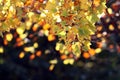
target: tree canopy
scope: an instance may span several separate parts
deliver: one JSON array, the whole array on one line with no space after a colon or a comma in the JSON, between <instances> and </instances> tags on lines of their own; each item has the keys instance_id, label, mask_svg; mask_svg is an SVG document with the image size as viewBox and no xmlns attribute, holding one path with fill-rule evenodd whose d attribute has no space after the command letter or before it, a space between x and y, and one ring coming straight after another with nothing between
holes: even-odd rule
<instances>
[{"instance_id":1,"label":"tree canopy","mask_svg":"<svg viewBox=\"0 0 120 80\"><path fill-rule=\"evenodd\" d=\"M0 32L2 36L2 32L7 31L8 31L12 28L17 28L17 32L19 33L19 36L24 35L22 34L26 35L28 34L24 34L25 29L29 30L32 25L34 25L34 33L38 27L41 27L43 31L43 35L44 34L49 37L48 38L49 41L53 41L56 37L54 36L57 36L59 40L56 44L56 45L55 49L61 53L64 54L69 55L67 54L72 54L77 58L79 58L81 53L81 51L86 51L91 48L90 47L91 43L90 44L91 37L95 32L96 30L94 25L95 23L99 18L105 7L105 0L83 0L85 1L77 0L0 0Z\"/></svg>"}]
</instances>

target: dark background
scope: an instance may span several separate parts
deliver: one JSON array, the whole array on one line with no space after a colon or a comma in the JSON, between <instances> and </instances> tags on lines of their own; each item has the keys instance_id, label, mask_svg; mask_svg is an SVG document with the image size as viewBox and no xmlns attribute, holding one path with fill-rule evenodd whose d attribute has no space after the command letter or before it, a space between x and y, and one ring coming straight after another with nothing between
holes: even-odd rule
<instances>
[{"instance_id":1,"label":"dark background","mask_svg":"<svg viewBox=\"0 0 120 80\"><path fill-rule=\"evenodd\" d=\"M108 7L110 7L113 11L111 15L108 10L107 8L106 10L106 14L101 18L99 22L96 23L96 29L98 26L102 26L104 28L101 30L96 32L96 34L92 36L92 43L91 47L95 49L98 48L97 42L101 42L102 44L102 40L103 38L107 41L103 44L107 45L102 47L101 48L102 51L98 54L95 55L88 59L85 59L81 53L81 57L77 60L75 62L73 65L67 64L68 65L63 64L63 62L60 58L60 54L54 49L57 39L51 42L48 41L46 36L37 36L35 33L32 38L29 35L33 34L33 33L32 29L28 31L27 29L25 32L28 32L28 34L30 34L26 37L31 41L21 46L16 47L17 42L16 41L17 38L19 37L15 30L11 30L10 32L14 35L16 35L11 42L9 42L6 46L4 43L5 37L2 38L1 36L0 41L0 47L1 45L4 49L4 53L0 53L0 80L120 80L120 1L118 0L115 3L115 1L111 3L112 2L107 3ZM33 45L34 41L38 42L39 46L36 50L36 51L40 49L42 51L42 55L40 57L36 56L35 58L31 60L30 57L31 53L27 52L27 54L21 59L19 58L19 54L22 50L23 52L24 47ZM51 65L49 62L52 59L57 59L58 61L53 70L51 70L49 69ZM103 34L103 32L106 32L108 34L105 36L97 37L98 34ZM108 26L112 24L114 28L114 30L110 30ZM4 35L4 36L9 33L7 32L5 32ZM110 45L114 46L111 49ZM46 54L46 49L48 52L48 54Z\"/></svg>"}]
</instances>

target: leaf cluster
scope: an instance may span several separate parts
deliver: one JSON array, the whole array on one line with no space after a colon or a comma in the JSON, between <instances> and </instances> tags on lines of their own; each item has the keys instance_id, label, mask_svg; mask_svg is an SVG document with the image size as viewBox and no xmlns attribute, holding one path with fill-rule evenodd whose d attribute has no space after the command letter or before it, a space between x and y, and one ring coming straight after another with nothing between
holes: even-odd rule
<instances>
[{"instance_id":1,"label":"leaf cluster","mask_svg":"<svg viewBox=\"0 0 120 80\"><path fill-rule=\"evenodd\" d=\"M76 57L74 58L79 58L81 53L81 51L90 49L90 40L92 39L89 37L95 33L95 25L94 27L95 22L99 19L98 16L98 15L102 13L104 8L105 8L105 0L63 0L0 0L0 33L1 33L10 29L11 28L21 27L23 29L28 29L31 27L32 23L35 23L39 25L45 27L39 23L43 20L45 24L49 24L51 26L48 28L42 28L46 30L46 29L53 34L59 37L59 41L56 45L56 50L63 54L67 55L72 54Z\"/></svg>"}]
</instances>

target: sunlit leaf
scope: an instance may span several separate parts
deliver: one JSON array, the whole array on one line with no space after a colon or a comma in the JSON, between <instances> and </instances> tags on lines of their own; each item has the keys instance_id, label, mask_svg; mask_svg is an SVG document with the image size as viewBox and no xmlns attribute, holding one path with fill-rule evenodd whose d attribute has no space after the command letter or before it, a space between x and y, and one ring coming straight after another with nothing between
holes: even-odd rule
<instances>
[{"instance_id":1,"label":"sunlit leaf","mask_svg":"<svg viewBox=\"0 0 120 80\"><path fill-rule=\"evenodd\" d=\"M0 53L4 53L4 48L2 47L0 47Z\"/></svg>"},{"instance_id":2,"label":"sunlit leaf","mask_svg":"<svg viewBox=\"0 0 120 80\"><path fill-rule=\"evenodd\" d=\"M41 51L37 51L36 54L36 56L40 57L42 54L42 52Z\"/></svg>"},{"instance_id":3,"label":"sunlit leaf","mask_svg":"<svg viewBox=\"0 0 120 80\"><path fill-rule=\"evenodd\" d=\"M54 41L55 39L55 35L51 34L49 34L48 37L48 41Z\"/></svg>"},{"instance_id":4,"label":"sunlit leaf","mask_svg":"<svg viewBox=\"0 0 120 80\"><path fill-rule=\"evenodd\" d=\"M25 47L24 50L25 52L29 52L34 53L35 51L34 47Z\"/></svg>"},{"instance_id":5,"label":"sunlit leaf","mask_svg":"<svg viewBox=\"0 0 120 80\"><path fill-rule=\"evenodd\" d=\"M52 64L57 64L58 63L57 59L52 59L54 60L50 60L49 63Z\"/></svg>"},{"instance_id":6,"label":"sunlit leaf","mask_svg":"<svg viewBox=\"0 0 120 80\"><path fill-rule=\"evenodd\" d=\"M65 65L70 64L72 65L74 63L74 59L65 59L63 62Z\"/></svg>"},{"instance_id":7,"label":"sunlit leaf","mask_svg":"<svg viewBox=\"0 0 120 80\"><path fill-rule=\"evenodd\" d=\"M95 48L95 53L100 53L102 51L101 48L97 48L96 50Z\"/></svg>"},{"instance_id":8,"label":"sunlit leaf","mask_svg":"<svg viewBox=\"0 0 120 80\"><path fill-rule=\"evenodd\" d=\"M19 58L22 58L20 59L24 58L25 54L24 52L20 52L19 54Z\"/></svg>"},{"instance_id":9,"label":"sunlit leaf","mask_svg":"<svg viewBox=\"0 0 120 80\"><path fill-rule=\"evenodd\" d=\"M83 55L84 58L86 59L90 58L90 54L88 52L84 52Z\"/></svg>"},{"instance_id":10,"label":"sunlit leaf","mask_svg":"<svg viewBox=\"0 0 120 80\"><path fill-rule=\"evenodd\" d=\"M36 42L33 44L34 48L38 48L38 46L39 46L37 42Z\"/></svg>"},{"instance_id":11,"label":"sunlit leaf","mask_svg":"<svg viewBox=\"0 0 120 80\"><path fill-rule=\"evenodd\" d=\"M84 51L88 51L90 48L91 43L88 41L86 41L84 42L85 46L84 44L83 49Z\"/></svg>"},{"instance_id":12,"label":"sunlit leaf","mask_svg":"<svg viewBox=\"0 0 120 80\"><path fill-rule=\"evenodd\" d=\"M36 55L32 54L29 56L30 60L32 60L36 57L34 56Z\"/></svg>"},{"instance_id":13,"label":"sunlit leaf","mask_svg":"<svg viewBox=\"0 0 120 80\"><path fill-rule=\"evenodd\" d=\"M13 39L13 35L9 33L10 34L6 34L6 37L7 41L11 41Z\"/></svg>"},{"instance_id":14,"label":"sunlit leaf","mask_svg":"<svg viewBox=\"0 0 120 80\"><path fill-rule=\"evenodd\" d=\"M50 72L51 71L54 69L55 65L53 64L51 64L49 68Z\"/></svg>"},{"instance_id":15,"label":"sunlit leaf","mask_svg":"<svg viewBox=\"0 0 120 80\"><path fill-rule=\"evenodd\" d=\"M58 36L65 36L66 34L66 32L64 31L62 31L58 33Z\"/></svg>"}]
</instances>

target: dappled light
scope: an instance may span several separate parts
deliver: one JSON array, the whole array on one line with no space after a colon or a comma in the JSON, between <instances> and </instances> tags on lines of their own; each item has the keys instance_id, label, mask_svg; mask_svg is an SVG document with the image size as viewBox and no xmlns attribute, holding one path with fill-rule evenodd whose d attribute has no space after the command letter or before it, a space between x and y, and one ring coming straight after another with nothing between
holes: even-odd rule
<instances>
[{"instance_id":1,"label":"dappled light","mask_svg":"<svg viewBox=\"0 0 120 80\"><path fill-rule=\"evenodd\" d=\"M84 1L78 0L0 0L0 80L119 80L120 78L120 32L120 0L116 0L112 2L112 0L82 0Z\"/></svg>"}]
</instances>

